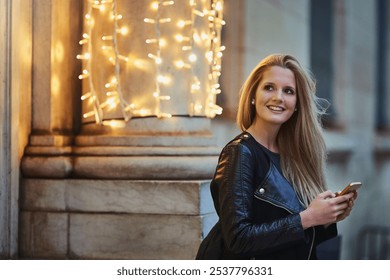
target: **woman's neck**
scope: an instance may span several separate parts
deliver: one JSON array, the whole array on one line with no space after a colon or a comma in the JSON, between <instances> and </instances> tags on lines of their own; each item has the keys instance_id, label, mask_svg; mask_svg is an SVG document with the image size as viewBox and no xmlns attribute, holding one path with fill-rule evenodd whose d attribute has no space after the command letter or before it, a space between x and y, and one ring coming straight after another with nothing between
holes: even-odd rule
<instances>
[{"instance_id":1,"label":"woman's neck","mask_svg":"<svg viewBox=\"0 0 390 280\"><path fill-rule=\"evenodd\" d=\"M254 123L246 130L254 137L255 140L268 149L273 152L278 153L279 151L276 141L277 135L279 131L279 128L273 128L275 127L269 128L263 127Z\"/></svg>"}]
</instances>

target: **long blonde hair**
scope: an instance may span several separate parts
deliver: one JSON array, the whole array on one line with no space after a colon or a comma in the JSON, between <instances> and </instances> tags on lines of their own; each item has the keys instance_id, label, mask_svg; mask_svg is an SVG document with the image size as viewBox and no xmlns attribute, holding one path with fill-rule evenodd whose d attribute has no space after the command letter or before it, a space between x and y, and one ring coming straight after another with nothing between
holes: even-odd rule
<instances>
[{"instance_id":1,"label":"long blonde hair","mask_svg":"<svg viewBox=\"0 0 390 280\"><path fill-rule=\"evenodd\" d=\"M258 86L266 69L272 66L279 66L290 70L294 73L296 82L297 102L297 107L298 111L293 114L291 118L282 125L279 131L276 139L281 159L281 167L284 175L291 183L304 204L308 206L313 199L320 193L326 190L325 174L326 148L322 133L322 128L320 120L320 116L326 111L318 105L319 98L315 96L316 88L316 83L310 72L303 69L295 57L290 55L278 54L274 54L266 57L255 67L245 82L240 92L240 99L237 117L237 123L240 129L244 131L248 129L255 119L256 115L256 108L250 103L254 97Z\"/></svg>"}]
</instances>

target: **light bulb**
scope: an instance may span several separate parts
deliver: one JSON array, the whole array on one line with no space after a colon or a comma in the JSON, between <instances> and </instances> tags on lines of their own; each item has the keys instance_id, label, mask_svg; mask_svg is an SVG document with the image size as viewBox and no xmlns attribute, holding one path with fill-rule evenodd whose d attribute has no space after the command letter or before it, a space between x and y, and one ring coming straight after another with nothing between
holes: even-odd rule
<instances>
[{"instance_id":1,"label":"light bulb","mask_svg":"<svg viewBox=\"0 0 390 280\"><path fill-rule=\"evenodd\" d=\"M160 64L162 63L162 59L159 57L153 54L149 53L148 56L150 58L154 60L156 64Z\"/></svg>"},{"instance_id":2,"label":"light bulb","mask_svg":"<svg viewBox=\"0 0 390 280\"><path fill-rule=\"evenodd\" d=\"M113 40L113 36L111 35L107 35L109 36L102 36L102 40L105 41L109 40Z\"/></svg>"},{"instance_id":3,"label":"light bulb","mask_svg":"<svg viewBox=\"0 0 390 280\"><path fill-rule=\"evenodd\" d=\"M126 35L130 32L129 31L128 27L124 26L122 27L116 31L122 35Z\"/></svg>"},{"instance_id":4,"label":"light bulb","mask_svg":"<svg viewBox=\"0 0 390 280\"><path fill-rule=\"evenodd\" d=\"M196 55L192 53L193 54L188 55L190 56L188 57L191 62L193 62L197 61L197 56Z\"/></svg>"},{"instance_id":5,"label":"light bulb","mask_svg":"<svg viewBox=\"0 0 390 280\"><path fill-rule=\"evenodd\" d=\"M157 22L153 19L149 18L144 18L144 22L146 23L150 23L153 24Z\"/></svg>"},{"instance_id":6,"label":"light bulb","mask_svg":"<svg viewBox=\"0 0 390 280\"><path fill-rule=\"evenodd\" d=\"M81 96L81 100L85 100L90 97L92 96L91 92L87 92L89 93L86 93Z\"/></svg>"}]
</instances>

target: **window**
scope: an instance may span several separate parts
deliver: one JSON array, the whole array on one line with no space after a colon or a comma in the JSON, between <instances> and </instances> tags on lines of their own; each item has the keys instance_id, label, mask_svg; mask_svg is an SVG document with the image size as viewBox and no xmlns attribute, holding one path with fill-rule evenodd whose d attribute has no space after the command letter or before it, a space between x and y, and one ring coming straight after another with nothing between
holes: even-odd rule
<instances>
[{"instance_id":1,"label":"window","mask_svg":"<svg viewBox=\"0 0 390 280\"><path fill-rule=\"evenodd\" d=\"M376 101L376 126L378 130L390 130L390 114L388 111L390 100L390 88L389 83L387 77L389 77L389 57L388 50L390 46L389 42L388 17L389 2L385 0L378 0L377 5L377 41L377 76Z\"/></svg>"},{"instance_id":2,"label":"window","mask_svg":"<svg viewBox=\"0 0 390 280\"><path fill-rule=\"evenodd\" d=\"M311 51L310 55L311 61L311 69L317 81L317 95L321 98L325 99L330 103L330 107L328 108L327 113L322 120L325 127L330 127L335 125L336 119L336 115L335 108L332 106L333 92L332 93L334 73L333 68L333 21L334 23L333 14L333 1L325 0L312 0L310 9L311 33Z\"/></svg>"}]
</instances>

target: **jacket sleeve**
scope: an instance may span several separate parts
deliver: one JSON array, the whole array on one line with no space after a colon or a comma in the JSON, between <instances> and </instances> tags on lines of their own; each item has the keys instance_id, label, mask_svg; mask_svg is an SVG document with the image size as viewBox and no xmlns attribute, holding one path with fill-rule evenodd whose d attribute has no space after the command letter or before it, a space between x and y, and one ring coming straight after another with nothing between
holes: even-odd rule
<instances>
[{"instance_id":1,"label":"jacket sleeve","mask_svg":"<svg viewBox=\"0 0 390 280\"><path fill-rule=\"evenodd\" d=\"M299 214L287 214L287 216L267 223L257 224L253 223L253 204L255 184L254 169L256 165L254 161L255 157L245 145L236 142L225 147L221 154L214 179L215 183L214 197L216 209L220 218L222 235L226 246L233 254L248 255L254 254L258 251L268 249L289 243L298 240L305 240L305 233L302 227Z\"/></svg>"},{"instance_id":2,"label":"jacket sleeve","mask_svg":"<svg viewBox=\"0 0 390 280\"><path fill-rule=\"evenodd\" d=\"M316 226L316 230L317 234L316 233L317 238L316 239L318 244L335 237L338 235L338 232L336 223L333 223L326 228L323 226Z\"/></svg>"}]
</instances>

